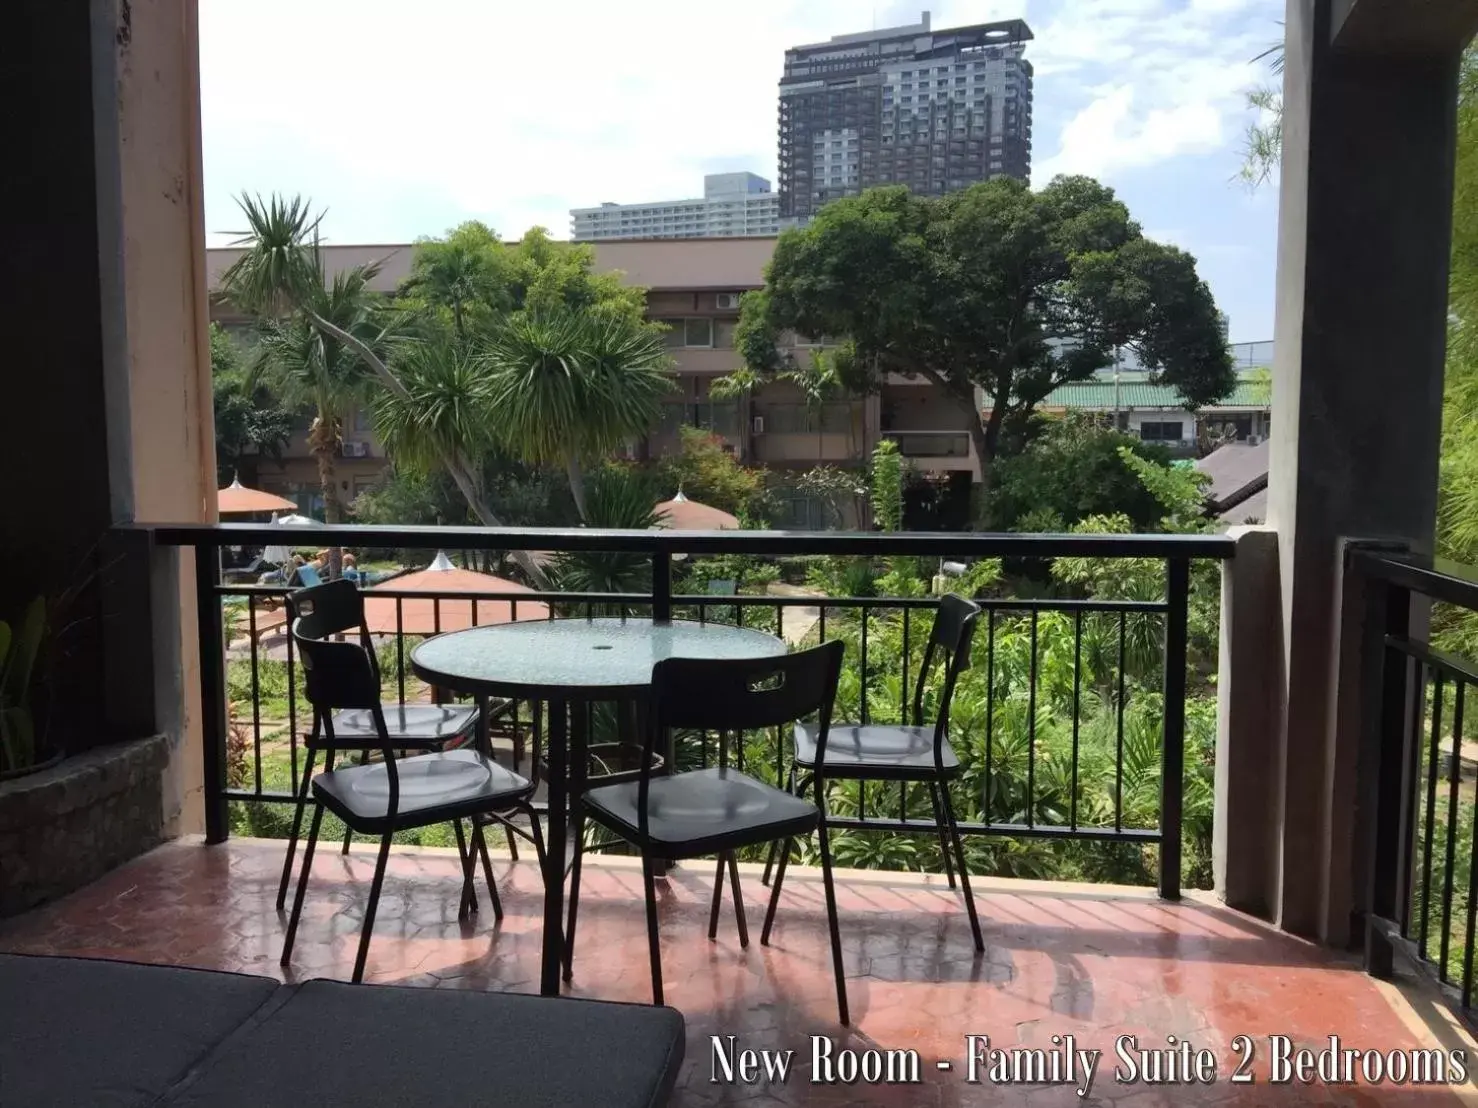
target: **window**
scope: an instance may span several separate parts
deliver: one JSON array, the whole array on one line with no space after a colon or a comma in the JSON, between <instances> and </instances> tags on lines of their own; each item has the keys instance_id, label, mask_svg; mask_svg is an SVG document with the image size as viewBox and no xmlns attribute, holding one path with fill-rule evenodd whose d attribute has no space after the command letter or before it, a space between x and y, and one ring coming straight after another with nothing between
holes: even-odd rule
<instances>
[{"instance_id":1,"label":"window","mask_svg":"<svg viewBox=\"0 0 1478 1108\"><path fill-rule=\"evenodd\" d=\"M1183 440L1183 421L1166 421L1164 422L1145 422L1140 425L1140 436L1143 441L1179 442Z\"/></svg>"},{"instance_id":2,"label":"window","mask_svg":"<svg viewBox=\"0 0 1478 1108\"><path fill-rule=\"evenodd\" d=\"M685 321L685 346L692 347L709 347L713 346L712 321L706 318L690 318Z\"/></svg>"},{"instance_id":3,"label":"window","mask_svg":"<svg viewBox=\"0 0 1478 1108\"><path fill-rule=\"evenodd\" d=\"M776 402L757 405L756 412L764 419L766 433L827 433L846 434L850 429L852 417L852 403L847 401L830 401L816 407L798 402Z\"/></svg>"}]
</instances>

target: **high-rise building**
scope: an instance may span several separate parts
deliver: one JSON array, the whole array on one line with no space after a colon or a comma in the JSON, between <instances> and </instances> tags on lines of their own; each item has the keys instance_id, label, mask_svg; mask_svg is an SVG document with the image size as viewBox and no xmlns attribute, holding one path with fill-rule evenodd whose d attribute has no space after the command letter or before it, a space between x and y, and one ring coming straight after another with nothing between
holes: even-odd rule
<instances>
[{"instance_id":1,"label":"high-rise building","mask_svg":"<svg viewBox=\"0 0 1478 1108\"><path fill-rule=\"evenodd\" d=\"M703 198L628 204L605 203L598 207L572 210L572 238L580 242L613 239L766 236L778 233L778 199L769 181L748 171L705 175Z\"/></svg>"},{"instance_id":2,"label":"high-rise building","mask_svg":"<svg viewBox=\"0 0 1478 1108\"><path fill-rule=\"evenodd\" d=\"M920 194L940 195L995 176L1030 177L1033 67L1022 55L1032 35L1024 20L1012 20L932 32L927 11L919 24L833 37L829 42L788 49L779 90L779 212L781 219L804 221L827 201L882 184L904 184Z\"/></svg>"}]
</instances>

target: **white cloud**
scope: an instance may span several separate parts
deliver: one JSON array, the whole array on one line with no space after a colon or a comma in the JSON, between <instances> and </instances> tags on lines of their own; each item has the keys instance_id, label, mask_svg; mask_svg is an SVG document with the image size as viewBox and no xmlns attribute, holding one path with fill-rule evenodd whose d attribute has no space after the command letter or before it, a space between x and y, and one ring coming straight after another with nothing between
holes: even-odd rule
<instances>
[{"instance_id":1,"label":"white cloud","mask_svg":"<svg viewBox=\"0 0 1478 1108\"><path fill-rule=\"evenodd\" d=\"M302 192L329 209L324 231L334 241L394 240L439 233L464 218L481 218L503 233L516 234L537 222L564 236L571 206L697 195L703 172L747 168L773 178L776 153L776 88L786 47L872 27L912 21L928 5L936 28L1024 15L1037 35L1027 52L1036 67L1036 181L1062 169L1105 174L1227 144L1242 88L1252 81L1246 61L1275 34L1277 0L884 0L753 0L741 7L696 4L688 0L545 0L533 5L440 0L409 5L391 0L213 0L201 6L202 90L208 230L218 243L241 222L231 197L244 190Z\"/></svg>"}]
</instances>

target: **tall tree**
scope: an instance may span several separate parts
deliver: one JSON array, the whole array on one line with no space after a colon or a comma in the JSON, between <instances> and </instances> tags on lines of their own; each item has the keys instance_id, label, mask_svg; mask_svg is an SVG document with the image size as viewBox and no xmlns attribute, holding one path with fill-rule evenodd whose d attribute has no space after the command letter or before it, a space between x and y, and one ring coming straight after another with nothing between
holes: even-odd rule
<instances>
[{"instance_id":1,"label":"tall tree","mask_svg":"<svg viewBox=\"0 0 1478 1108\"><path fill-rule=\"evenodd\" d=\"M490 317L514 307L510 293L511 265L503 245L486 225L473 221L454 228L443 240L425 239L416 244L410 274L400 287L400 296L410 307L421 306L445 315L458 342L465 345L470 333L486 326Z\"/></svg>"},{"instance_id":2,"label":"tall tree","mask_svg":"<svg viewBox=\"0 0 1478 1108\"><path fill-rule=\"evenodd\" d=\"M239 475L248 486L257 483L255 467L258 457L265 456L279 460L291 434L293 414L278 401L264 385L252 382L234 341L219 325L211 323L210 337L216 458L219 484L225 485Z\"/></svg>"},{"instance_id":3,"label":"tall tree","mask_svg":"<svg viewBox=\"0 0 1478 1108\"><path fill-rule=\"evenodd\" d=\"M489 339L486 357L486 400L493 431L514 455L531 464L556 464L565 469L580 518L590 520L584 476L585 466L616 451L626 442L646 432L660 418L662 397L672 390L671 363L658 330L628 315L589 309L583 312L559 308L513 314Z\"/></svg>"},{"instance_id":4,"label":"tall tree","mask_svg":"<svg viewBox=\"0 0 1478 1108\"><path fill-rule=\"evenodd\" d=\"M777 244L764 290L745 297L737 340L747 367L763 376L794 370L793 360L778 344L783 332L839 336L845 341L836 355L836 373L854 392L875 392L890 373L931 381L954 408L985 467L996 457L1003 429L1038 405L1053 389L1111 364L1115 345L1131 348L1157 380L1175 386L1193 408L1228 395L1236 381L1212 294L1196 273L1194 258L1176 248L1146 239L1112 190L1086 177L1059 177L1039 191L1002 177L935 200L914 195L901 187L881 188L828 204L809 227L785 232ZM983 421L976 390L983 390L990 413Z\"/></svg>"},{"instance_id":5,"label":"tall tree","mask_svg":"<svg viewBox=\"0 0 1478 1108\"><path fill-rule=\"evenodd\" d=\"M375 319L376 305L368 284L379 270L375 265L359 266L340 272L325 284L321 261L315 250L312 270L317 279L305 289L296 306L283 317L262 319L252 371L290 406L311 409L313 416L307 445L318 466L325 523L337 524L342 518L336 471L344 415L368 396L369 371L358 354L342 341L315 324L315 317L332 323L336 329L369 344L379 340L380 331Z\"/></svg>"},{"instance_id":6,"label":"tall tree","mask_svg":"<svg viewBox=\"0 0 1478 1108\"><path fill-rule=\"evenodd\" d=\"M250 227L236 242L245 248L242 255L222 276L222 293L242 309L271 320L296 310L323 336L337 340L356 353L394 401L413 406L414 398L372 345L311 307L324 286L321 265L316 261L320 216L300 196L290 199L274 196L269 200L243 195L239 201ZM439 451L442 464L480 521L489 528L503 525L479 494L466 464L451 452ZM513 551L511 556L534 584L547 588L548 578L526 551Z\"/></svg>"}]
</instances>

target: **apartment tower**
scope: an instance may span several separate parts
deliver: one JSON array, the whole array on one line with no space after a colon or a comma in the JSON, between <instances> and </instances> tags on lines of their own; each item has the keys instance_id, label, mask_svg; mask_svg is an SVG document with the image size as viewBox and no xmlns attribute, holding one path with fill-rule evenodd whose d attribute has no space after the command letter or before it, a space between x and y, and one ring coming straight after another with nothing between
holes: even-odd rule
<instances>
[{"instance_id":1,"label":"apartment tower","mask_svg":"<svg viewBox=\"0 0 1478 1108\"><path fill-rule=\"evenodd\" d=\"M1012 20L931 32L929 13L924 11L920 24L833 37L829 42L788 49L779 90L779 214L782 220L804 222L825 202L883 184L903 184L920 194L940 195L998 175L1028 180L1031 166L1032 67L1023 54L1032 34L1024 20Z\"/></svg>"}]
</instances>

